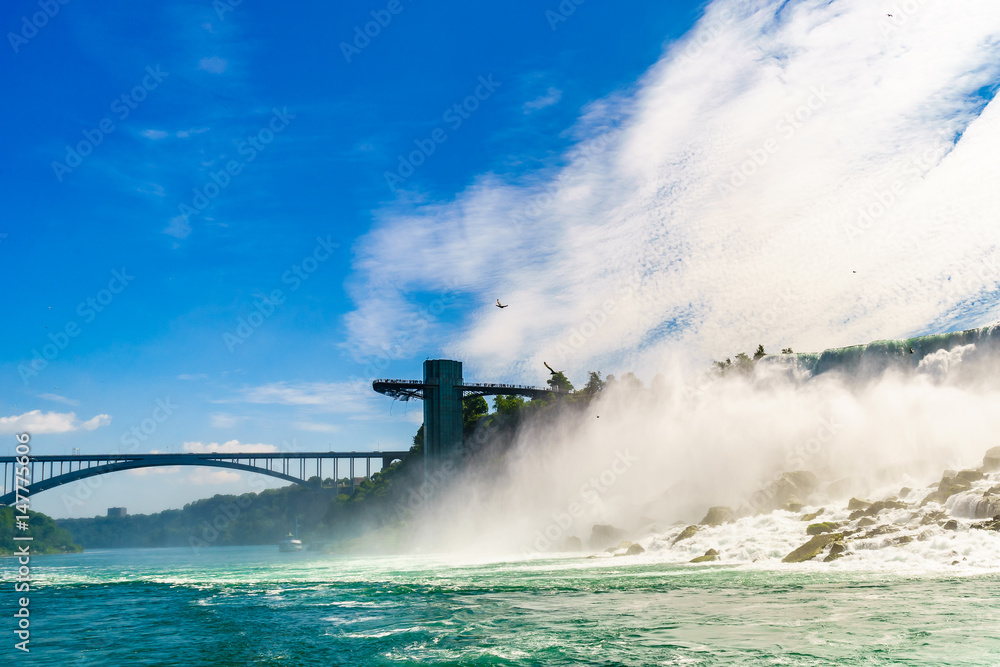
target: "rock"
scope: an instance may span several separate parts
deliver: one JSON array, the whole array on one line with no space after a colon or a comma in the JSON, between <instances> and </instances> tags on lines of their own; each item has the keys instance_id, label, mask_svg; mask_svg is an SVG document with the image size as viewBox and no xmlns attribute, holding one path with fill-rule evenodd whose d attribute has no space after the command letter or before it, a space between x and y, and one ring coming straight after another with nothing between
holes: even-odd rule
<instances>
[{"instance_id":1,"label":"rock","mask_svg":"<svg viewBox=\"0 0 1000 667\"><path fill-rule=\"evenodd\" d=\"M816 557L827 545L833 542L840 541L844 538L843 533L829 533L814 536L806 543L794 550L785 557L781 562L788 563L797 563L806 561Z\"/></svg>"},{"instance_id":2,"label":"rock","mask_svg":"<svg viewBox=\"0 0 1000 667\"><path fill-rule=\"evenodd\" d=\"M625 554L627 556L637 555L645 552L645 549L641 545L637 544L632 544L627 550Z\"/></svg>"},{"instance_id":3,"label":"rock","mask_svg":"<svg viewBox=\"0 0 1000 667\"><path fill-rule=\"evenodd\" d=\"M689 525L675 538L671 544L675 544L680 541L691 538L698 532L699 526Z\"/></svg>"},{"instance_id":4,"label":"rock","mask_svg":"<svg viewBox=\"0 0 1000 667\"><path fill-rule=\"evenodd\" d=\"M817 535L825 533L832 533L839 527L838 524L830 522L824 522L822 523L815 523L808 526L806 531L808 535Z\"/></svg>"},{"instance_id":5,"label":"rock","mask_svg":"<svg viewBox=\"0 0 1000 667\"><path fill-rule=\"evenodd\" d=\"M892 542L893 544L899 546L907 544L913 541L913 537L909 535L905 535L895 538Z\"/></svg>"},{"instance_id":6,"label":"rock","mask_svg":"<svg viewBox=\"0 0 1000 667\"><path fill-rule=\"evenodd\" d=\"M944 523L943 528L946 530L958 531L958 522L953 519Z\"/></svg>"},{"instance_id":7,"label":"rock","mask_svg":"<svg viewBox=\"0 0 1000 667\"><path fill-rule=\"evenodd\" d=\"M700 523L700 525L716 526L734 521L734 517L731 508L724 506L716 506L709 509L707 514Z\"/></svg>"},{"instance_id":8,"label":"rock","mask_svg":"<svg viewBox=\"0 0 1000 667\"><path fill-rule=\"evenodd\" d=\"M614 527L610 525L596 524L593 527L589 542L590 547L594 549L603 549L609 546L617 543L624 537L625 533L623 530Z\"/></svg>"},{"instance_id":9,"label":"rock","mask_svg":"<svg viewBox=\"0 0 1000 667\"><path fill-rule=\"evenodd\" d=\"M866 511L861 509L852 511L849 517L849 521L853 521L862 517L866 516Z\"/></svg>"},{"instance_id":10,"label":"rock","mask_svg":"<svg viewBox=\"0 0 1000 667\"><path fill-rule=\"evenodd\" d=\"M864 500L853 497L849 501L847 509L851 511L860 510L866 510L873 503L870 501Z\"/></svg>"},{"instance_id":11,"label":"rock","mask_svg":"<svg viewBox=\"0 0 1000 667\"><path fill-rule=\"evenodd\" d=\"M818 511L804 515L801 518L802 521L812 521L814 520L823 513L825 508L820 508Z\"/></svg>"},{"instance_id":12,"label":"rock","mask_svg":"<svg viewBox=\"0 0 1000 667\"><path fill-rule=\"evenodd\" d=\"M992 520L980 523L975 523L970 527L976 529L996 531L1000 531L1000 515L996 515Z\"/></svg>"},{"instance_id":13,"label":"rock","mask_svg":"<svg viewBox=\"0 0 1000 667\"><path fill-rule=\"evenodd\" d=\"M560 546L560 550L566 552L579 551L583 550L582 542L579 537L569 536L563 540Z\"/></svg>"},{"instance_id":14,"label":"rock","mask_svg":"<svg viewBox=\"0 0 1000 667\"><path fill-rule=\"evenodd\" d=\"M882 525L864 534L861 539L869 539L894 532L898 532L899 528L889 525Z\"/></svg>"},{"instance_id":15,"label":"rock","mask_svg":"<svg viewBox=\"0 0 1000 667\"><path fill-rule=\"evenodd\" d=\"M794 513L800 512L805 505L794 496L783 505L781 509Z\"/></svg>"},{"instance_id":16,"label":"rock","mask_svg":"<svg viewBox=\"0 0 1000 667\"><path fill-rule=\"evenodd\" d=\"M955 477L971 482L980 481L984 476L982 472L975 470L963 470L958 473Z\"/></svg>"},{"instance_id":17,"label":"rock","mask_svg":"<svg viewBox=\"0 0 1000 667\"><path fill-rule=\"evenodd\" d=\"M877 522L876 520L870 517L862 517L858 522L858 527L862 527L860 528L871 526L876 524Z\"/></svg>"},{"instance_id":18,"label":"rock","mask_svg":"<svg viewBox=\"0 0 1000 667\"><path fill-rule=\"evenodd\" d=\"M688 562L692 563L696 563L709 562L718 560L718 552L713 549L709 549L703 556L697 557Z\"/></svg>"},{"instance_id":19,"label":"rock","mask_svg":"<svg viewBox=\"0 0 1000 667\"><path fill-rule=\"evenodd\" d=\"M903 487L899 492L898 496L901 498L904 498L909 495L912 491L912 489L908 487Z\"/></svg>"},{"instance_id":20,"label":"rock","mask_svg":"<svg viewBox=\"0 0 1000 667\"><path fill-rule=\"evenodd\" d=\"M986 453L983 460L983 466L986 471L991 472L1000 470L1000 447L994 447L989 450Z\"/></svg>"},{"instance_id":21,"label":"rock","mask_svg":"<svg viewBox=\"0 0 1000 667\"><path fill-rule=\"evenodd\" d=\"M846 550L846 546L844 542L840 541L834 542L831 546L830 553L831 555L836 554L843 554Z\"/></svg>"},{"instance_id":22,"label":"rock","mask_svg":"<svg viewBox=\"0 0 1000 667\"><path fill-rule=\"evenodd\" d=\"M988 518L1000 513L1000 497L986 493L981 500L977 501L972 508L972 518L979 519Z\"/></svg>"},{"instance_id":23,"label":"rock","mask_svg":"<svg viewBox=\"0 0 1000 667\"><path fill-rule=\"evenodd\" d=\"M886 509L906 509L908 504L897 501L889 500L874 502L872 505L865 510L865 515L870 516L875 516L883 510Z\"/></svg>"},{"instance_id":24,"label":"rock","mask_svg":"<svg viewBox=\"0 0 1000 667\"><path fill-rule=\"evenodd\" d=\"M931 502L935 502L943 504L954 494L970 490L972 485L969 481L956 476L944 476L938 486L938 490L925 497L921 504L923 506Z\"/></svg>"},{"instance_id":25,"label":"rock","mask_svg":"<svg viewBox=\"0 0 1000 667\"><path fill-rule=\"evenodd\" d=\"M814 474L806 471L784 472L780 478L771 483L768 487L755 495L754 505L759 509L766 511L778 509L785 509L789 511L799 511L819 484L818 480Z\"/></svg>"},{"instance_id":26,"label":"rock","mask_svg":"<svg viewBox=\"0 0 1000 667\"><path fill-rule=\"evenodd\" d=\"M609 553L613 553L614 552L622 549L626 549L635 543L626 540L621 542L616 546L609 547L605 551Z\"/></svg>"},{"instance_id":27,"label":"rock","mask_svg":"<svg viewBox=\"0 0 1000 667\"><path fill-rule=\"evenodd\" d=\"M803 496L807 495L815 490L819 486L819 481L815 474L807 471L794 471L796 472L785 473L781 478L788 481L801 491Z\"/></svg>"},{"instance_id":28,"label":"rock","mask_svg":"<svg viewBox=\"0 0 1000 667\"><path fill-rule=\"evenodd\" d=\"M947 520L947 514L941 511L933 511L928 513L923 517L921 521L921 525L928 525L932 523L937 523L941 521Z\"/></svg>"}]
</instances>

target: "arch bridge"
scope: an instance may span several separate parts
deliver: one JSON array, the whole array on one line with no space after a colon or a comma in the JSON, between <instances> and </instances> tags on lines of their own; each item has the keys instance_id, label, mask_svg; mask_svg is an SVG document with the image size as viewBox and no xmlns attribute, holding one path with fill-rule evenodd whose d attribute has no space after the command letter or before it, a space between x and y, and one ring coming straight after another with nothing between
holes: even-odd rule
<instances>
[{"instance_id":1,"label":"arch bridge","mask_svg":"<svg viewBox=\"0 0 1000 667\"><path fill-rule=\"evenodd\" d=\"M355 462L364 460L367 478L372 475L372 461L378 462L383 470L395 461L404 459L408 451L381 451L377 452L330 452L214 453L78 455L29 455L27 490L32 497L39 493L59 486L99 475L122 471L153 467L174 466L202 466L219 467L262 474L305 486L314 486L313 478L323 479L324 463L330 466L327 470L338 480L339 461L348 460L352 490L355 482ZM0 505L14 504L17 498L16 473L19 467L17 460L22 457L2 456L0 461L3 465L3 493L0 497Z\"/></svg>"}]
</instances>

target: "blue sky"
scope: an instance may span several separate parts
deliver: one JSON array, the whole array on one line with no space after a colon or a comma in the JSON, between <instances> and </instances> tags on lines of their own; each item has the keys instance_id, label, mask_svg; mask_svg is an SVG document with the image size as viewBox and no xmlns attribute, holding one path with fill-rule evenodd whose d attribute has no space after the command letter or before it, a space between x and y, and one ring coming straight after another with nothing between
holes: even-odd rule
<instances>
[{"instance_id":1,"label":"blue sky","mask_svg":"<svg viewBox=\"0 0 1000 667\"><path fill-rule=\"evenodd\" d=\"M628 86L659 58L665 41L684 32L697 17L697 5L634 2L626 8L586 2L553 29L545 3L515 2L488 7L403 1L389 9L388 3L300 3L276 9L255 4L170 3L154 6L65 4L35 32L23 22L44 9L32 1L5 7L3 68L5 153L0 179L5 212L0 228L0 269L8 316L0 330L0 417L36 426L35 453L117 452L125 434L168 400L177 409L142 442L142 450L177 451L186 443L293 443L298 450L405 448L419 422L420 405L396 406L364 389L374 375L418 377L423 357L444 354L440 343L427 339L373 368L373 356L350 350L344 317L355 308L348 290L357 240L371 230L379 212L416 201L448 199L483 171L515 176L558 161L582 107ZM98 514L151 481L117 474L83 508L66 509L55 491L36 499L37 506L58 516ZM242 485L223 474L212 483L169 491L173 475L155 479L163 488L154 501L132 500L133 510L158 509ZM389 188L385 174L439 126L449 135L397 192ZM273 290L283 290L284 300L246 340L226 340ZM355 31L374 18L389 23L347 62L341 42L355 43ZM445 112L475 93L481 77L495 85L474 112L444 120ZM468 294L449 294L446 318L460 319ZM197 190L215 197L193 215ZM232 159L243 166L236 175L223 174ZM432 306L437 293L415 295Z\"/></svg>"},{"instance_id":2,"label":"blue sky","mask_svg":"<svg viewBox=\"0 0 1000 667\"><path fill-rule=\"evenodd\" d=\"M1000 318L1000 228L995 223L1000 111L992 100L1000 80L1000 8L990 0L957 0L951 5L873 3L868 0L716 0L710 3L513 2L487 7L421 2L304 3L278 8L219 1L153 7L17 2L4 9L4 162L1 167L0 271L7 316L0 328L0 438L30 430L36 453L107 452L130 447L129 433L146 423L138 451L405 448L420 422L420 405L393 405L369 389L373 377L418 377L424 357L462 358L469 379L542 383L545 359L581 382L589 371L653 373L756 348L808 350L987 324ZM109 476L84 496L69 487L39 496L35 508L60 516L92 516L121 503L138 512L174 507L211 493L251 491L248 476L199 469Z\"/></svg>"}]
</instances>

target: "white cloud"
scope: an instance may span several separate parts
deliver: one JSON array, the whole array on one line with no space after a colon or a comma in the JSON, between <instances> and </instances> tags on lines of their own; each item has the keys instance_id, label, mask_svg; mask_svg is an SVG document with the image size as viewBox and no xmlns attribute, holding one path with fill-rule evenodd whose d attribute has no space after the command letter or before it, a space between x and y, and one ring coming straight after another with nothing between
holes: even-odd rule
<instances>
[{"instance_id":1,"label":"white cloud","mask_svg":"<svg viewBox=\"0 0 1000 667\"><path fill-rule=\"evenodd\" d=\"M186 216L180 215L171 219L169 224L162 232L180 239L185 239L191 232L191 228Z\"/></svg>"},{"instance_id":2,"label":"white cloud","mask_svg":"<svg viewBox=\"0 0 1000 667\"><path fill-rule=\"evenodd\" d=\"M141 132L142 136L154 140L160 140L165 138L169 135L166 131L158 130L148 129Z\"/></svg>"},{"instance_id":3,"label":"white cloud","mask_svg":"<svg viewBox=\"0 0 1000 667\"><path fill-rule=\"evenodd\" d=\"M915 12L896 11L891 20L865 0L716 0L690 35L675 44L640 80L633 95L600 101L587 109L575 131L581 138L559 171L525 175L516 184L487 175L449 201L388 210L358 246L351 294L358 306L346 319L353 353L361 356L397 346L405 353L431 335L451 334L444 353L467 362L467 375L544 380L543 359L576 375L595 368L617 371L652 367L675 347L711 358L763 345L808 350L985 323L1000 318L1000 303L983 297L1000 288L1000 229L993 214L1000 206L1000 101L985 106L978 92L1000 80L1000 4L979 0L919 4ZM415 333L411 318L421 310L410 294L447 289L451 282L480 306L459 323ZM501 311L491 305L498 296L511 306Z\"/></svg>"},{"instance_id":4,"label":"white cloud","mask_svg":"<svg viewBox=\"0 0 1000 667\"><path fill-rule=\"evenodd\" d=\"M366 381L353 382L306 382L300 383L278 382L244 389L238 401L250 403L309 407L322 412L360 414L370 412L378 396Z\"/></svg>"},{"instance_id":5,"label":"white cloud","mask_svg":"<svg viewBox=\"0 0 1000 667\"><path fill-rule=\"evenodd\" d=\"M106 414L99 414L86 421L82 422L78 419L75 412L64 413L46 412L39 410L34 410L23 414L9 417L0 417L0 433L12 433L49 434L73 432L81 429L88 430L93 430L111 423L111 417Z\"/></svg>"},{"instance_id":6,"label":"white cloud","mask_svg":"<svg viewBox=\"0 0 1000 667\"><path fill-rule=\"evenodd\" d=\"M546 93L537 98L524 103L522 108L525 114L529 114L535 111L557 104L561 99L562 95L562 91L551 86Z\"/></svg>"},{"instance_id":7,"label":"white cloud","mask_svg":"<svg viewBox=\"0 0 1000 667\"><path fill-rule=\"evenodd\" d=\"M215 443L204 443L196 441L186 442L183 443L183 451L190 453L265 453L278 452L279 448L274 445L260 443L254 444L241 443L234 439L221 444Z\"/></svg>"},{"instance_id":8,"label":"white cloud","mask_svg":"<svg viewBox=\"0 0 1000 667\"><path fill-rule=\"evenodd\" d=\"M226 59L216 56L202 58L199 63L199 69L209 72L209 73L220 74L226 71L228 64Z\"/></svg>"},{"instance_id":9,"label":"white cloud","mask_svg":"<svg viewBox=\"0 0 1000 667\"><path fill-rule=\"evenodd\" d=\"M45 400L64 403L73 406L80 405L78 400L68 398L63 396L50 393L44 393L37 396Z\"/></svg>"},{"instance_id":10,"label":"white cloud","mask_svg":"<svg viewBox=\"0 0 1000 667\"><path fill-rule=\"evenodd\" d=\"M188 482L197 485L202 485L223 484L237 482L241 480L241 474L228 470L200 467L188 474Z\"/></svg>"},{"instance_id":11,"label":"white cloud","mask_svg":"<svg viewBox=\"0 0 1000 667\"><path fill-rule=\"evenodd\" d=\"M315 422L300 421L293 424L294 428L304 431L327 433L336 433L342 430L340 426L332 424Z\"/></svg>"}]
</instances>

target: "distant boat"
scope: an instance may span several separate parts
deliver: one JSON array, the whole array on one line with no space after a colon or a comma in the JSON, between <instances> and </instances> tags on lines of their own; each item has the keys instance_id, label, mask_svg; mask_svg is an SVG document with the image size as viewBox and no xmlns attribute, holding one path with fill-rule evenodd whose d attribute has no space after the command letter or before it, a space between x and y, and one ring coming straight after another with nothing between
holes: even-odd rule
<instances>
[{"instance_id":1,"label":"distant boat","mask_svg":"<svg viewBox=\"0 0 1000 667\"><path fill-rule=\"evenodd\" d=\"M295 534L289 533L286 538L285 538L278 542L279 552L294 552L303 550L303 545L302 541L298 539L298 522L296 519Z\"/></svg>"}]
</instances>

